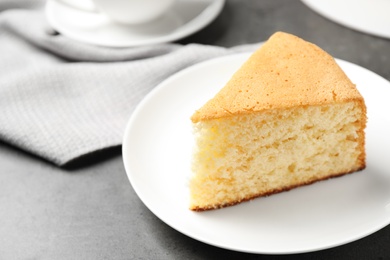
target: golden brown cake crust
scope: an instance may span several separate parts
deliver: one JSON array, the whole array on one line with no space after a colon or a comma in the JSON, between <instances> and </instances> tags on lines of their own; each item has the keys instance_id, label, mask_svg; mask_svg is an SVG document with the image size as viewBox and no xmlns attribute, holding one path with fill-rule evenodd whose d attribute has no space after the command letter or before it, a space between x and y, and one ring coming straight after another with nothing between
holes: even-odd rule
<instances>
[{"instance_id":1,"label":"golden brown cake crust","mask_svg":"<svg viewBox=\"0 0 390 260\"><path fill-rule=\"evenodd\" d=\"M258 50L254 53L234 75L224 88L212 99L192 115L191 120L195 123L199 121L226 117L231 115L244 114L271 109L281 109L296 106L318 105L355 100L361 101L364 107L364 100L354 85L330 55L314 44L305 41L293 35L281 32L277 32Z\"/></svg>"}]
</instances>

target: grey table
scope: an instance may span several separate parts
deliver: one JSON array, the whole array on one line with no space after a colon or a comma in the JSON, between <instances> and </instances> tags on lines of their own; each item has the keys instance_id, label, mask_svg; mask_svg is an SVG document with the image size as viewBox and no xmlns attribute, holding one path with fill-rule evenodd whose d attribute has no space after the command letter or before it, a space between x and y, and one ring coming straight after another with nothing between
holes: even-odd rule
<instances>
[{"instance_id":1,"label":"grey table","mask_svg":"<svg viewBox=\"0 0 390 260\"><path fill-rule=\"evenodd\" d=\"M145 207L133 190L128 180L123 166L120 147L111 149L85 157L64 168L59 168L34 156L19 150L4 143L0 143L0 259L225 259L278 259L282 257L296 259L390 259L390 226L360 240L338 247L317 252L288 256L258 255L235 252L211 246L192 239L174 230L162 222ZM231 46L262 41L274 32L279 30L293 33L317 44L336 57L353 62L369 69L390 80L390 41L351 30L330 21L318 15L296 0L228 0L220 16L205 29L181 41L184 44L192 42L225 46Z\"/></svg>"}]
</instances>

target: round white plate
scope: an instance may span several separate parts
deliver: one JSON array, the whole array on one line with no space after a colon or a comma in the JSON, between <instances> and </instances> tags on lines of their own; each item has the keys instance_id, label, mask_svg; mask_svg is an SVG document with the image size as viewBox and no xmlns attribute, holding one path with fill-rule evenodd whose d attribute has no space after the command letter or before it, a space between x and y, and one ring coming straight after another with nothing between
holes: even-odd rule
<instances>
[{"instance_id":1,"label":"round white plate","mask_svg":"<svg viewBox=\"0 0 390 260\"><path fill-rule=\"evenodd\" d=\"M386 0L328 0L324 1L312 0L302 0L302 2L315 11L327 18L342 25L361 32L381 37L390 38L390 18L389 14L390 10L390 1Z\"/></svg>"},{"instance_id":2,"label":"round white plate","mask_svg":"<svg viewBox=\"0 0 390 260\"><path fill-rule=\"evenodd\" d=\"M124 25L112 22L106 17L100 13L85 11L73 7L69 4L65 4L59 0L48 0L46 6L46 16L50 25L56 30L62 34L72 39L91 44L110 47L129 47L169 42L175 41L190 35L198 31L206 26L213 21L222 10L225 0L181 0L177 1L171 10L160 18L147 24L137 25Z\"/></svg>"},{"instance_id":3,"label":"round white plate","mask_svg":"<svg viewBox=\"0 0 390 260\"><path fill-rule=\"evenodd\" d=\"M192 127L190 117L194 111L201 106L217 92L249 56L249 54L238 54L204 62L184 70L166 80L154 89L139 105L131 117L125 132L123 146L123 160L128 177L136 193L148 208L158 217L173 228L197 240L223 248L245 252L271 254L281 254L307 252L333 247L353 241L368 235L390 224L390 161L388 157L390 150L390 120L388 113L390 106L388 99L390 95L390 83L371 71L345 61L338 60L339 64L358 87L365 99L368 107L367 146L367 168L363 171L302 187L289 191L222 209L204 212L194 212L188 209L189 203L189 190L187 185L191 169L190 165L193 143Z\"/></svg>"}]
</instances>

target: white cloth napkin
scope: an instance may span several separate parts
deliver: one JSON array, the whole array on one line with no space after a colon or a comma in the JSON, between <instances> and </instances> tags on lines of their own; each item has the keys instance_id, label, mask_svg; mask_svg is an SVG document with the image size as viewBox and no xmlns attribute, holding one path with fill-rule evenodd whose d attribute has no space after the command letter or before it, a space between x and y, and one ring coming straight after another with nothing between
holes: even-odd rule
<instances>
[{"instance_id":1,"label":"white cloth napkin","mask_svg":"<svg viewBox=\"0 0 390 260\"><path fill-rule=\"evenodd\" d=\"M90 45L71 40L60 34L54 34L47 22L43 10L43 3L36 4L32 1L9 1L0 0L0 140L8 143L41 157L58 165L63 165L83 155L106 148L121 145L125 126L132 112L141 99L152 89L169 76L195 63L223 55L254 50L257 45L250 45L227 48L194 44L185 45L173 44L165 44L132 48L107 48Z\"/></svg>"}]
</instances>

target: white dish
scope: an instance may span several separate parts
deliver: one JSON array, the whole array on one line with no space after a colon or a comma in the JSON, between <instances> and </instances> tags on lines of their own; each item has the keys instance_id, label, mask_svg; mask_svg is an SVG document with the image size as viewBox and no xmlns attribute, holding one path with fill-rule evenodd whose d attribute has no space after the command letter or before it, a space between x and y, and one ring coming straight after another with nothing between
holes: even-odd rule
<instances>
[{"instance_id":1,"label":"white dish","mask_svg":"<svg viewBox=\"0 0 390 260\"><path fill-rule=\"evenodd\" d=\"M311 0L302 0L306 5L321 15L342 25L364 33L387 38L390 38L390 17L388 14L390 10L390 1L386 0L329 0L325 1Z\"/></svg>"},{"instance_id":2,"label":"white dish","mask_svg":"<svg viewBox=\"0 0 390 260\"><path fill-rule=\"evenodd\" d=\"M189 118L193 112L216 93L247 58L249 54L239 54L216 59L201 63L182 71L166 80L154 89L139 105L131 117L125 132L123 146L123 160L128 177L135 191L147 207L158 217L173 228L197 240L223 248L245 252L271 254L282 254L308 252L333 247L353 241L366 236L390 224L390 161L388 157L390 150L390 119L387 112L390 108L388 100L390 93L390 83L373 72L348 62L339 60L337 61L358 87L365 99L368 107L367 146L367 168L363 171L296 189L223 209L198 213L188 210L189 199L187 182L190 175L190 164L193 145L192 126Z\"/></svg>"},{"instance_id":3,"label":"white dish","mask_svg":"<svg viewBox=\"0 0 390 260\"><path fill-rule=\"evenodd\" d=\"M179 0L168 13L155 21L146 24L138 25L124 25L112 22L102 14L91 11L84 11L55 0L48 0L46 6L46 16L49 23L53 28L62 34L72 39L91 44L110 47L129 47L170 42L178 40L190 35L198 31L206 26L213 21L222 10L225 0Z\"/></svg>"}]
</instances>

